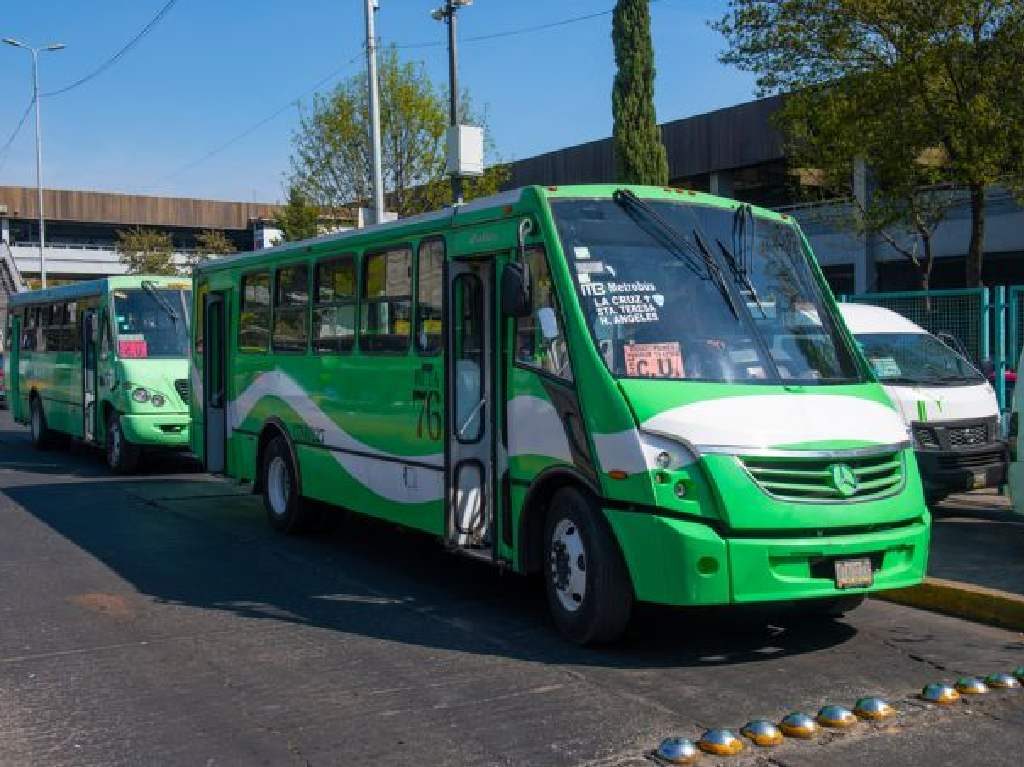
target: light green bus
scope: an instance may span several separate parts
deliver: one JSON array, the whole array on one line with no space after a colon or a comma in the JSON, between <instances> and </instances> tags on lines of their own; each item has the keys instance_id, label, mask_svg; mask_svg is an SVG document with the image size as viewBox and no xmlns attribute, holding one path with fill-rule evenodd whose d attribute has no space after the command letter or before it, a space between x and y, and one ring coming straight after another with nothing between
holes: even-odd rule
<instances>
[{"instance_id":1,"label":"light green bus","mask_svg":"<svg viewBox=\"0 0 1024 767\"><path fill-rule=\"evenodd\" d=\"M66 436L104 447L109 467L120 474L135 470L144 449L189 449L188 374L189 321L191 306L191 284L187 279L151 276L114 277L19 294L11 297L8 339L8 396L15 421L30 425L33 444L42 450Z\"/></svg>"},{"instance_id":2,"label":"light green bus","mask_svg":"<svg viewBox=\"0 0 1024 767\"><path fill-rule=\"evenodd\" d=\"M209 469L251 482L263 495L270 524L288 533L310 526L315 499L433 534L458 551L522 573L541 572L557 628L577 643L608 641L621 635L636 601L673 605L722 605L800 600L810 613L837 615L874 590L909 586L923 579L931 524L905 428L847 331L801 231L790 218L724 199L672 189L596 185L523 189L397 222L204 263L194 273L193 448Z\"/></svg>"}]
</instances>

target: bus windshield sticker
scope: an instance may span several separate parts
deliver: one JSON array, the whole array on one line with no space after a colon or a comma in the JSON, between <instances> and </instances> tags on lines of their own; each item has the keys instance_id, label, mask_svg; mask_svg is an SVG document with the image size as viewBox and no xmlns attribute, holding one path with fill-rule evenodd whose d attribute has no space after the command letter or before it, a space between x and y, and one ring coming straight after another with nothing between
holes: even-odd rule
<instances>
[{"instance_id":1,"label":"bus windshield sticker","mask_svg":"<svg viewBox=\"0 0 1024 767\"><path fill-rule=\"evenodd\" d=\"M583 260L590 259L590 252L588 247L584 246L574 246L574 253L576 260Z\"/></svg>"},{"instance_id":2,"label":"bus windshield sticker","mask_svg":"<svg viewBox=\"0 0 1024 767\"><path fill-rule=\"evenodd\" d=\"M148 346L145 337L141 335L123 335L118 338L118 356L124 359L140 359L148 357Z\"/></svg>"},{"instance_id":3,"label":"bus windshield sticker","mask_svg":"<svg viewBox=\"0 0 1024 767\"><path fill-rule=\"evenodd\" d=\"M869 361L876 374L881 378L897 378L902 376L902 372L896 360L891 357L871 357Z\"/></svg>"},{"instance_id":4,"label":"bus windshield sticker","mask_svg":"<svg viewBox=\"0 0 1024 767\"><path fill-rule=\"evenodd\" d=\"M625 360L626 374L633 377L684 378L684 366L679 342L630 344L623 347Z\"/></svg>"},{"instance_id":5,"label":"bus windshield sticker","mask_svg":"<svg viewBox=\"0 0 1024 767\"><path fill-rule=\"evenodd\" d=\"M576 264L576 268L577 274L600 274L604 272L605 268L603 263L599 261L587 261L585 262Z\"/></svg>"}]
</instances>

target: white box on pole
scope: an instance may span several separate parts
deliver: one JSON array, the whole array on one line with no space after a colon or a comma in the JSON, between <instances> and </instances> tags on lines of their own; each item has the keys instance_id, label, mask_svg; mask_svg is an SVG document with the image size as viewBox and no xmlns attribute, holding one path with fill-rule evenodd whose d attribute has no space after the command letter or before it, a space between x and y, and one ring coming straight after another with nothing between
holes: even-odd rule
<instances>
[{"instance_id":1,"label":"white box on pole","mask_svg":"<svg viewBox=\"0 0 1024 767\"><path fill-rule=\"evenodd\" d=\"M449 176L456 176L463 177L484 175L484 131L482 127L465 125L450 126L447 131L447 162L446 171Z\"/></svg>"}]
</instances>

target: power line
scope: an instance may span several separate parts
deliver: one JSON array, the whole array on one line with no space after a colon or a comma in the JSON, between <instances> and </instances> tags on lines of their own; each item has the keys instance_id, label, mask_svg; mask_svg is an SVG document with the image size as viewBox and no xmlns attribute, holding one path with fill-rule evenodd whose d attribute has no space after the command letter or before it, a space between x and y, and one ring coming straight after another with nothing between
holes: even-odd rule
<instances>
[{"instance_id":1,"label":"power line","mask_svg":"<svg viewBox=\"0 0 1024 767\"><path fill-rule=\"evenodd\" d=\"M88 82L101 74L115 64L141 41L144 37L148 35L171 10L178 0L169 0L165 4L149 22L117 52L97 68L85 76L60 89L41 94L46 97L60 95L76 88Z\"/></svg>"},{"instance_id":2,"label":"power line","mask_svg":"<svg viewBox=\"0 0 1024 767\"><path fill-rule=\"evenodd\" d=\"M322 78L301 93L266 116L218 146L210 150L197 159L181 166L157 180L153 186L158 187L170 180L177 177L198 166L247 137L291 108L298 105L304 96L319 89L323 85L339 76L363 55L359 54L346 62L346 64Z\"/></svg>"},{"instance_id":3,"label":"power line","mask_svg":"<svg viewBox=\"0 0 1024 767\"><path fill-rule=\"evenodd\" d=\"M1 171L9 155L9 150L19 134L27 119L35 102L33 97L29 102L15 128L8 140L0 150L0 169Z\"/></svg>"},{"instance_id":4,"label":"power line","mask_svg":"<svg viewBox=\"0 0 1024 767\"><path fill-rule=\"evenodd\" d=\"M465 37L460 40L460 44L487 41L502 38L516 36L549 29L567 26L572 24L608 16L613 13L613 9L602 11L564 19L557 21L493 33ZM424 42L395 45L399 49L410 49L440 47L447 45L443 40L433 42Z\"/></svg>"}]
</instances>

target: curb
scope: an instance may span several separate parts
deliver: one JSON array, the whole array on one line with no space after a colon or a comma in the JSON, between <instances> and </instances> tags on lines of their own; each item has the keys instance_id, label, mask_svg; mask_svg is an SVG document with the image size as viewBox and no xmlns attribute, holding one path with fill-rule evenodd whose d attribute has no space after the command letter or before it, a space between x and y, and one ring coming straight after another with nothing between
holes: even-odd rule
<instances>
[{"instance_id":1,"label":"curb","mask_svg":"<svg viewBox=\"0 0 1024 767\"><path fill-rule=\"evenodd\" d=\"M931 577L926 577L922 584L912 587L881 592L871 595L875 598L1012 630L1024 631L1024 596L955 581Z\"/></svg>"}]
</instances>

